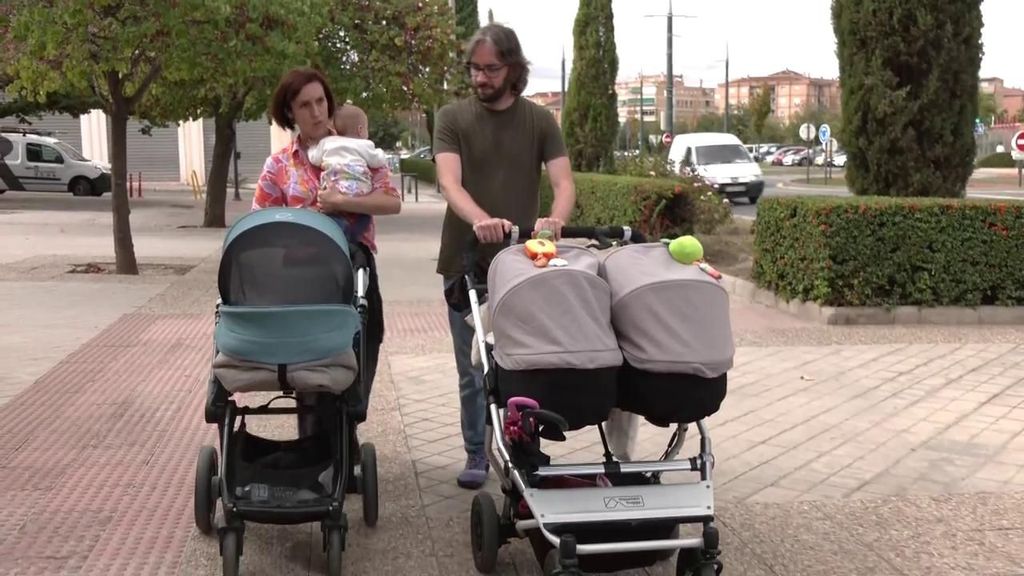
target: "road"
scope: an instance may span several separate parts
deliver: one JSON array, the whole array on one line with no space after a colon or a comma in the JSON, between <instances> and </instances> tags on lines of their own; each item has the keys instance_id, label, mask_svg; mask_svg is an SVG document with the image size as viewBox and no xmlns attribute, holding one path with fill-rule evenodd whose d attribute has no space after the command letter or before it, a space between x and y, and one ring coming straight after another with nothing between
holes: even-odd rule
<instances>
[{"instance_id":1,"label":"road","mask_svg":"<svg viewBox=\"0 0 1024 576\"><path fill-rule=\"evenodd\" d=\"M804 169L770 169L765 171L765 190L762 197L795 196L811 195L820 196L849 196L850 194L845 187L837 186L808 186L798 181L804 177ZM972 180L971 186L977 186L977 188L968 190L968 198L978 198L1001 199L1024 201L1024 189L1015 189L1006 184L992 188L981 183L986 179L980 177ZM757 213L757 207L743 200L738 200L732 207L733 215L743 218L755 218ZM812 177L818 177L821 173L821 169L812 170Z\"/></svg>"}]
</instances>

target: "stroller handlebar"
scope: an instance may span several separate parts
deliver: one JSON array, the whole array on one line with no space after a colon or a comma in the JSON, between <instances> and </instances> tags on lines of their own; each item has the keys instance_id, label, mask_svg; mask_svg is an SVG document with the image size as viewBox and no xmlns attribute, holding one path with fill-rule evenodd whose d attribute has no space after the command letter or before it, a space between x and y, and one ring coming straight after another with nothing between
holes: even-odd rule
<instances>
[{"instance_id":1,"label":"stroller handlebar","mask_svg":"<svg viewBox=\"0 0 1024 576\"><path fill-rule=\"evenodd\" d=\"M564 227L561 232L561 239L589 239L603 241L613 241L620 240L633 243L643 243L647 241L646 237L643 233L633 230L627 226L590 226L588 227ZM533 227L523 227L513 226L510 232L506 233L500 244L506 246L530 239L534 231ZM474 270L477 257L477 252L481 243L475 235L471 235L467 243L467 248L464 254L464 269L468 274Z\"/></svg>"}]
</instances>

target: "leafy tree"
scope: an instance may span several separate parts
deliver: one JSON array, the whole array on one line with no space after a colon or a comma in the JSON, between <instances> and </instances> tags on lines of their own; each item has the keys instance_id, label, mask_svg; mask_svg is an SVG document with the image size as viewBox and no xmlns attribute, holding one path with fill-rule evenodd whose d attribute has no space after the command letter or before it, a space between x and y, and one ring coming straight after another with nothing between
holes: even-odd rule
<instances>
[{"instance_id":1,"label":"leafy tree","mask_svg":"<svg viewBox=\"0 0 1024 576\"><path fill-rule=\"evenodd\" d=\"M472 94L472 88L469 77L465 72L462 66L465 55L462 49L464 45L480 27L477 0L455 0L455 31L456 39L459 44L452 70L452 75L449 85L452 95L456 98L462 98Z\"/></svg>"},{"instance_id":2,"label":"leafy tree","mask_svg":"<svg viewBox=\"0 0 1024 576\"><path fill-rule=\"evenodd\" d=\"M998 116L998 106L995 98L995 94L991 93L986 93L979 90L978 95L978 117L981 119L982 123L990 123L994 117Z\"/></svg>"},{"instance_id":3,"label":"leafy tree","mask_svg":"<svg viewBox=\"0 0 1024 576\"><path fill-rule=\"evenodd\" d=\"M102 105L88 90L77 92L70 90L48 93L41 101L17 97L0 97L0 117L16 117L20 122L31 124L30 117L37 117L45 113L65 113L77 117ZM16 54L18 50L11 32L11 25L15 12L21 4L26 4L25 0L10 0L6 2L0 2L0 54ZM0 64L0 93L3 93L14 80L13 75Z\"/></svg>"},{"instance_id":4,"label":"leafy tree","mask_svg":"<svg viewBox=\"0 0 1024 576\"><path fill-rule=\"evenodd\" d=\"M767 86L761 86L752 98L749 103L751 119L751 129L753 134L759 140L763 140L766 123L772 111L771 92Z\"/></svg>"},{"instance_id":5,"label":"leafy tree","mask_svg":"<svg viewBox=\"0 0 1024 576\"><path fill-rule=\"evenodd\" d=\"M576 171L593 172L613 169L614 164L612 153L618 128L617 96L615 86L618 67L611 0L580 0L574 24L574 61L563 116L563 128L572 166Z\"/></svg>"},{"instance_id":6,"label":"leafy tree","mask_svg":"<svg viewBox=\"0 0 1024 576\"><path fill-rule=\"evenodd\" d=\"M853 192L862 195L961 197L972 171L975 152L973 126L978 110L978 78L982 49L981 35L982 19L980 3L974 0L919 0L913 3L902 0L833 0L832 15L837 44L842 91L843 142L849 158L845 179Z\"/></svg>"},{"instance_id":7,"label":"leafy tree","mask_svg":"<svg viewBox=\"0 0 1024 576\"><path fill-rule=\"evenodd\" d=\"M190 42L178 48L165 65L167 77L155 85L150 97L140 111L140 117L159 125L190 118L212 118L215 126L212 160L208 174L203 227L225 227L227 187L237 122L254 120L266 116L269 99L283 72L293 66L306 65L317 52L316 37L328 27L327 14L310 0L276 0L272 2L253 2L246 0L220 0L215 4L203 3L199 11L192 15L202 23L190 28Z\"/></svg>"},{"instance_id":8,"label":"leafy tree","mask_svg":"<svg viewBox=\"0 0 1024 576\"><path fill-rule=\"evenodd\" d=\"M405 129L400 121L392 113L371 110L367 111L369 126L369 137L380 149L389 150L394 148L397 142L401 140Z\"/></svg>"},{"instance_id":9,"label":"leafy tree","mask_svg":"<svg viewBox=\"0 0 1024 576\"><path fill-rule=\"evenodd\" d=\"M88 0L38 0L19 5L10 22L10 35L16 49L6 71L12 78L9 89L20 97L42 102L55 93L92 94L110 119L110 147L112 170L112 209L116 272L120 274L139 274L130 227L130 208L126 190L127 165L126 144L128 119L139 109L153 84L163 73L167 58L188 38L195 21L189 16L196 11L195 0L168 2L157 0L137 0L130 3L95 2Z\"/></svg>"},{"instance_id":10,"label":"leafy tree","mask_svg":"<svg viewBox=\"0 0 1024 576\"><path fill-rule=\"evenodd\" d=\"M458 49L452 33L454 25L453 15L447 0L421 0L415 3L404 0L350 0L332 5L331 27L320 36L319 60L331 79L336 98L342 101L348 99L367 109L412 109L431 110L446 99L443 87L453 68L452 56Z\"/></svg>"}]
</instances>

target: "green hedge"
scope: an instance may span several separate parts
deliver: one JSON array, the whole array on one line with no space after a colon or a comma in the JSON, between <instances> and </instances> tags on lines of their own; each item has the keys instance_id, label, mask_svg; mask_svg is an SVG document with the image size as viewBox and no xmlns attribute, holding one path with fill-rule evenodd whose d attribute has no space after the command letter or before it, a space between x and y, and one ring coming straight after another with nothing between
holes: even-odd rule
<instances>
[{"instance_id":1,"label":"green hedge","mask_svg":"<svg viewBox=\"0 0 1024 576\"><path fill-rule=\"evenodd\" d=\"M753 274L758 285L773 290L781 297L837 306L955 305L962 306L1024 304L1024 204L967 200L907 198L853 198L792 197L761 199L755 229Z\"/></svg>"},{"instance_id":2,"label":"green hedge","mask_svg":"<svg viewBox=\"0 0 1024 576\"><path fill-rule=\"evenodd\" d=\"M980 159L977 163L977 167L982 168L1013 168L1018 165L1009 152L1005 152L1003 153L995 153Z\"/></svg>"},{"instance_id":3,"label":"green hedge","mask_svg":"<svg viewBox=\"0 0 1024 576\"><path fill-rule=\"evenodd\" d=\"M434 163L430 160L415 158L402 158L399 164L401 173L415 174L418 179L427 183L436 184L436 168Z\"/></svg>"},{"instance_id":4,"label":"green hedge","mask_svg":"<svg viewBox=\"0 0 1024 576\"><path fill-rule=\"evenodd\" d=\"M628 225L652 238L692 233L701 224L705 230L711 230L731 217L730 210L710 188L694 181L677 178L660 178L621 176L590 173L574 173L576 204L571 220L572 226ZM552 188L545 172L541 182L541 214L549 214L552 198Z\"/></svg>"}]
</instances>

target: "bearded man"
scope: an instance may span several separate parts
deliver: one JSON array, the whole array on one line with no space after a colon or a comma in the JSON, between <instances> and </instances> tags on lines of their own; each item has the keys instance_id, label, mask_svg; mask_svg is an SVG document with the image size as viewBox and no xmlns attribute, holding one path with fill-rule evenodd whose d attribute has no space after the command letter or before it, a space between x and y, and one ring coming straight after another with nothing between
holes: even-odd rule
<instances>
[{"instance_id":1,"label":"bearded man","mask_svg":"<svg viewBox=\"0 0 1024 576\"><path fill-rule=\"evenodd\" d=\"M462 433L468 461L456 480L459 487L478 490L486 483L489 467L484 447L486 410L482 373L471 361L473 330L466 322L464 306L452 305L455 293L461 292L466 244L474 234L481 244L479 268L484 269L513 225L551 231L558 238L575 205L575 192L570 164L560 129L552 113L522 97L530 69L515 31L499 24L490 24L479 29L466 45L466 72L470 77L474 95L442 107L436 115L433 149L438 184L447 204L436 272L443 276L460 391ZM540 217L540 181L543 164L553 189L553 201L549 216Z\"/></svg>"}]
</instances>

